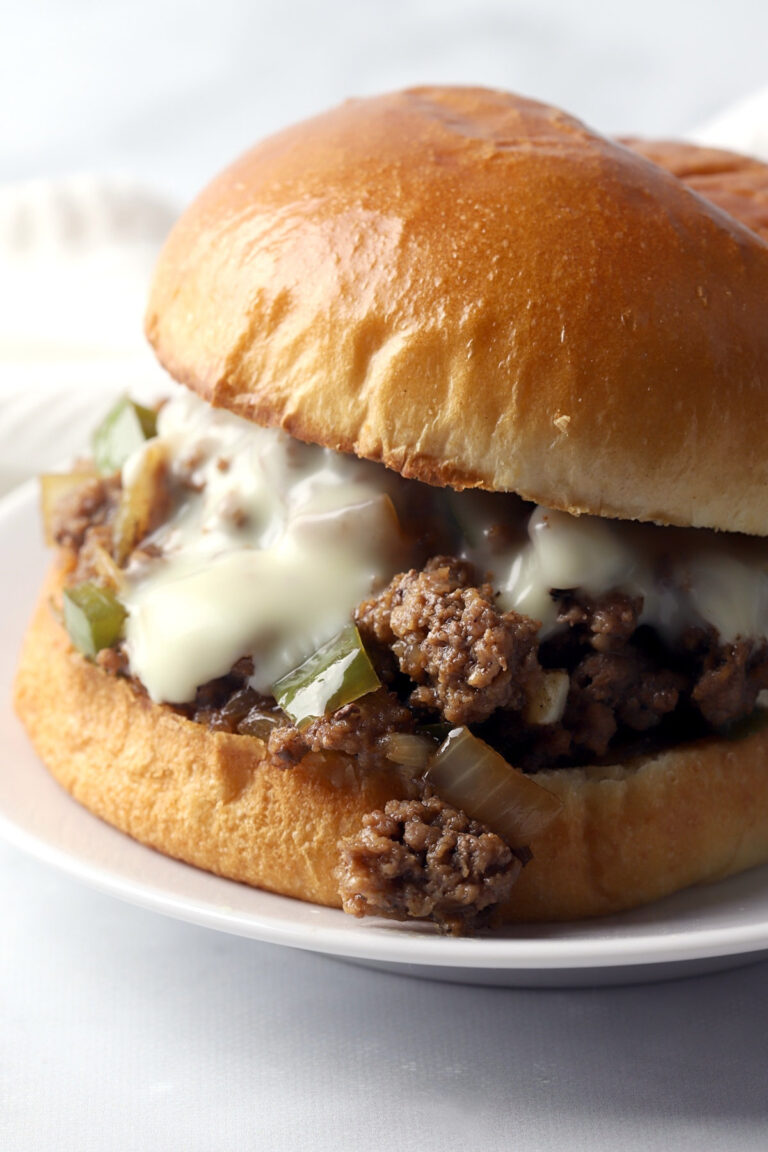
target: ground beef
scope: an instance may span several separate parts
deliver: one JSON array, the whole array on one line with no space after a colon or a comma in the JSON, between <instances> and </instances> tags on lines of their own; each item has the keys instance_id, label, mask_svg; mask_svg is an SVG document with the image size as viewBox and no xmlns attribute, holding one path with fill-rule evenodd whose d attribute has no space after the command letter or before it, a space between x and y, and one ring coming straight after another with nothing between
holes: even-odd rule
<instances>
[{"instance_id":1,"label":"ground beef","mask_svg":"<svg viewBox=\"0 0 768 1152\"><path fill-rule=\"evenodd\" d=\"M107 524L113 517L119 501L121 486L120 476L114 477L94 477L63 495L57 502L51 516L50 532L57 545L76 551L82 547L87 532L95 526Z\"/></svg>"},{"instance_id":2,"label":"ground beef","mask_svg":"<svg viewBox=\"0 0 768 1152\"><path fill-rule=\"evenodd\" d=\"M768 687L768 644L742 640L730 644L720 645L711 632L700 656L700 673L691 694L692 700L707 722L716 727L722 727L735 720L746 716L753 710L759 692Z\"/></svg>"},{"instance_id":3,"label":"ground beef","mask_svg":"<svg viewBox=\"0 0 768 1152\"><path fill-rule=\"evenodd\" d=\"M566 708L559 727L569 738L557 741L561 756L579 759L605 756L614 737L622 731L644 732L657 726L663 718L675 710L688 683L687 677L670 663L670 655L663 651L647 629L639 627L643 599L613 590L598 598L561 596L558 617L560 629L539 651L543 663L568 669L571 682ZM544 739L552 743L551 734Z\"/></svg>"},{"instance_id":4,"label":"ground beef","mask_svg":"<svg viewBox=\"0 0 768 1152\"><path fill-rule=\"evenodd\" d=\"M429 560L422 571L413 570L397 575L380 594L358 606L355 615L357 624L366 645L380 643L389 647L393 645L397 638L391 624L392 611L402 602L404 585L420 575L434 576L437 572L447 587L470 587L476 578L474 566L465 561L453 557L437 556Z\"/></svg>"},{"instance_id":5,"label":"ground beef","mask_svg":"<svg viewBox=\"0 0 768 1152\"><path fill-rule=\"evenodd\" d=\"M397 919L426 919L436 922L443 930L457 934L476 928L489 919L495 905L507 898L521 868L521 861L501 839L486 827L435 797L422 800L389 801L383 810L365 815L360 833L340 843L339 889L344 910L357 916L374 915Z\"/></svg>"},{"instance_id":6,"label":"ground beef","mask_svg":"<svg viewBox=\"0 0 768 1152\"><path fill-rule=\"evenodd\" d=\"M226 724L219 724L219 715L226 707L233 697L246 687L248 679L253 673L254 668L252 659L247 657L237 661L226 676L213 679L198 687L193 701L188 705L182 706L195 721L228 730Z\"/></svg>"},{"instance_id":7,"label":"ground beef","mask_svg":"<svg viewBox=\"0 0 768 1152\"><path fill-rule=\"evenodd\" d=\"M631 597L617 590L613 590L596 600L588 598L578 599L573 597L561 598L557 621L558 626L566 629L566 636L583 644L587 643L598 652L609 652L620 650L636 631L643 604L642 597Z\"/></svg>"},{"instance_id":8,"label":"ground beef","mask_svg":"<svg viewBox=\"0 0 768 1152\"><path fill-rule=\"evenodd\" d=\"M522 751L517 761L529 767L605 756L616 741L626 743L629 734L650 731L676 717L675 739L701 734L705 725L722 729L753 711L759 691L768 686L768 644L748 640L724 645L713 628L689 629L673 651L665 647L657 635L639 625L642 601L614 591L596 600L562 598L558 621L565 629L541 646L539 657L547 666L568 667L571 684L565 712L556 729L524 734L517 723L506 723L506 732L496 739L509 751L517 740Z\"/></svg>"},{"instance_id":9,"label":"ground beef","mask_svg":"<svg viewBox=\"0 0 768 1152\"><path fill-rule=\"evenodd\" d=\"M263 696L250 687L248 681L254 670L253 661L249 656L237 661L228 675L207 682L198 688L193 701L189 704L176 705L176 710L196 722L205 724L214 731L254 736L267 740L272 730L280 724L286 723L287 718L272 697Z\"/></svg>"},{"instance_id":10,"label":"ground beef","mask_svg":"<svg viewBox=\"0 0 768 1152\"><path fill-rule=\"evenodd\" d=\"M127 655L123 646L119 645L115 648L105 648L99 651L95 658L95 663L105 671L113 675L127 675L129 670L129 664Z\"/></svg>"},{"instance_id":11,"label":"ground beef","mask_svg":"<svg viewBox=\"0 0 768 1152\"><path fill-rule=\"evenodd\" d=\"M607 751L609 742L621 725L635 731L644 731L658 724L661 718L676 708L684 681L683 677L667 669L658 669L642 650L625 645L621 651L598 651L587 656L578 664L571 677L571 687L562 725L570 732L573 743L581 750L602 757Z\"/></svg>"},{"instance_id":12,"label":"ground beef","mask_svg":"<svg viewBox=\"0 0 768 1152\"><path fill-rule=\"evenodd\" d=\"M427 711L452 724L466 723L515 765L528 771L624 754L641 735L660 730L663 739L681 740L702 734L706 725L722 727L751 713L759 690L768 686L768 645L749 642L721 646L714 629L689 630L676 653L665 649L658 638L639 624L643 601L615 590L596 600L555 593L559 601L558 630L536 651L536 624L513 613L500 614L491 602L489 587L472 585L474 570L465 562L436 558L422 571L397 576L381 594L361 605L356 616L363 640L380 673L388 655L396 672L383 677L387 686L298 730L272 701L247 686L253 663L241 660L229 675L202 686L184 713L216 730L259 736L268 741L272 761L289 768L311 752L334 752L355 757L363 768L373 771L387 767L387 734L414 731ZM540 667L563 668L571 681L563 715L552 725L529 724L525 717L525 694Z\"/></svg>"},{"instance_id":13,"label":"ground beef","mask_svg":"<svg viewBox=\"0 0 768 1152\"><path fill-rule=\"evenodd\" d=\"M301 730L288 723L275 729L269 738L269 752L272 759L283 766L290 767L310 752L328 751L354 756L363 768L376 769L388 765L386 742L388 735L394 732L413 732L415 725L414 714L384 687L352 703L345 705L332 714L314 721Z\"/></svg>"},{"instance_id":14,"label":"ground beef","mask_svg":"<svg viewBox=\"0 0 768 1152\"><path fill-rule=\"evenodd\" d=\"M525 681L535 667L537 623L514 612L500 613L495 606L491 585L474 586L472 566L440 556L430 561L422 571L412 570L395 578L380 596L361 605L356 618L364 641L368 635L377 643L388 643L398 662L399 670L417 684L410 697L414 707L438 711L445 720L456 725L479 723L498 708L520 708L524 701Z\"/></svg>"},{"instance_id":15,"label":"ground beef","mask_svg":"<svg viewBox=\"0 0 768 1152\"><path fill-rule=\"evenodd\" d=\"M692 674L682 669L649 630L639 627L643 599L614 590L596 599L556 593L559 602L558 629L541 646L537 655L545 667L566 669L571 680L564 712L558 723L539 727L527 725L522 716L508 710L497 712L479 733L518 766L529 771L554 764L582 763L608 754L616 744L626 747L631 737L658 727L690 694Z\"/></svg>"},{"instance_id":16,"label":"ground beef","mask_svg":"<svg viewBox=\"0 0 768 1152\"><path fill-rule=\"evenodd\" d=\"M204 722L214 731L253 736L266 740L278 725L285 722L286 717L276 705L272 698L263 696L250 687L246 686L234 691L222 705L204 710L197 710L193 718L198 722Z\"/></svg>"}]
</instances>

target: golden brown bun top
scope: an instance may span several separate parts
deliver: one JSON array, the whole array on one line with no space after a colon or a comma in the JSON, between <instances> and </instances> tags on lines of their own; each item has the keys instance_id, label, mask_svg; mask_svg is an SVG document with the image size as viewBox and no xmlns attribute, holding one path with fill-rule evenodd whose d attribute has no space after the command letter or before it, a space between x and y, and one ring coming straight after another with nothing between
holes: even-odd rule
<instances>
[{"instance_id":1,"label":"golden brown bun top","mask_svg":"<svg viewBox=\"0 0 768 1152\"><path fill-rule=\"evenodd\" d=\"M299 438L379 460L404 474L434 483L510 490L555 508L768 535L768 243L650 160L594 133L559 110L501 92L463 88L425 88L349 103L269 138L221 174L180 218L159 260L147 317L148 334L168 371L211 401L262 423L280 425Z\"/></svg>"}]
</instances>

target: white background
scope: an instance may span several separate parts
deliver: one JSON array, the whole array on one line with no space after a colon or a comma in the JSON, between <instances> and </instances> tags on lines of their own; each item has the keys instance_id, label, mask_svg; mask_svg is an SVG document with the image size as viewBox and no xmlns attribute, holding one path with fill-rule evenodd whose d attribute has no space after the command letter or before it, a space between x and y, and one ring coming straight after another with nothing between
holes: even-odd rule
<instances>
[{"instance_id":1,"label":"white background","mask_svg":"<svg viewBox=\"0 0 768 1152\"><path fill-rule=\"evenodd\" d=\"M470 1142L480 1150L767 1149L768 1145L768 964L666 985L594 991L483 990L393 977L176 923L103 897L0 844L0 1151L14 1152L162 1149L207 1152L241 1149L448 1149ZM204 3L6 0L0 9L0 180L4 183L83 172L129 178L177 204L185 200L220 166L261 134L345 97L420 82L477 82L509 87L561 104L608 132L680 135L768 82L768 6L760 0L566 4L562 0L365 2ZM65 306L59 282L46 277L23 307L42 348ZM73 310L67 332L92 320L90 295L85 320ZM27 345L25 373L43 371ZM5 377L17 370L8 352Z\"/></svg>"},{"instance_id":2,"label":"white background","mask_svg":"<svg viewBox=\"0 0 768 1152\"><path fill-rule=\"evenodd\" d=\"M0 11L0 180L80 170L129 174L187 198L221 166L264 133L349 96L426 82L481 83L506 87L559 104L607 132L680 133L767 82L768 9L762 0L651 0L631 4L617 0L357 0L254 2L241 0L5 0Z\"/></svg>"}]
</instances>

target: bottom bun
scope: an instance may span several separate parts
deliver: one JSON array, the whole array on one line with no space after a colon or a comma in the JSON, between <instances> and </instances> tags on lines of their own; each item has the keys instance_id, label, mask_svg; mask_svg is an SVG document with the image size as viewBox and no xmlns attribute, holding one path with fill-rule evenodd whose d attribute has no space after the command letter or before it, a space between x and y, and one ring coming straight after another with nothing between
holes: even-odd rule
<instances>
[{"instance_id":1,"label":"bottom bun","mask_svg":"<svg viewBox=\"0 0 768 1152\"><path fill-rule=\"evenodd\" d=\"M268 760L264 742L254 737L215 732L151 701L128 680L112 676L74 651L54 609L64 575L57 569L46 584L24 644L16 684L16 707L37 751L58 782L91 812L150 847L221 876L310 902L340 907L336 873L339 840L359 831L363 815L407 794L408 786L394 771L371 776L346 757L310 756L293 768L279 768ZM562 799L562 813L530 846L534 855L499 914L502 921L569 919L606 914L643 904L698 882L716 880L768 860L768 726L760 716L739 739L709 738L619 766L541 771L535 779Z\"/></svg>"}]
</instances>

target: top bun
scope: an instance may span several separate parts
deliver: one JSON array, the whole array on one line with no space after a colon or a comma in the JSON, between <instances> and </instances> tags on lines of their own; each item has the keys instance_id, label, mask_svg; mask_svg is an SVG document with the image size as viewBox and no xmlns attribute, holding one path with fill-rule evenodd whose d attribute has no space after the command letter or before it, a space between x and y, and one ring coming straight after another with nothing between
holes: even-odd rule
<instances>
[{"instance_id":1,"label":"top bun","mask_svg":"<svg viewBox=\"0 0 768 1152\"><path fill-rule=\"evenodd\" d=\"M438 484L512 491L548 506L572 511L768 535L768 242L649 159L592 132L562 111L501 92L472 88L423 88L349 103L266 139L219 176L181 217L160 256L147 314L147 332L168 371L210 401L261 423L281 426L299 438L382 462L405 475Z\"/></svg>"}]
</instances>

